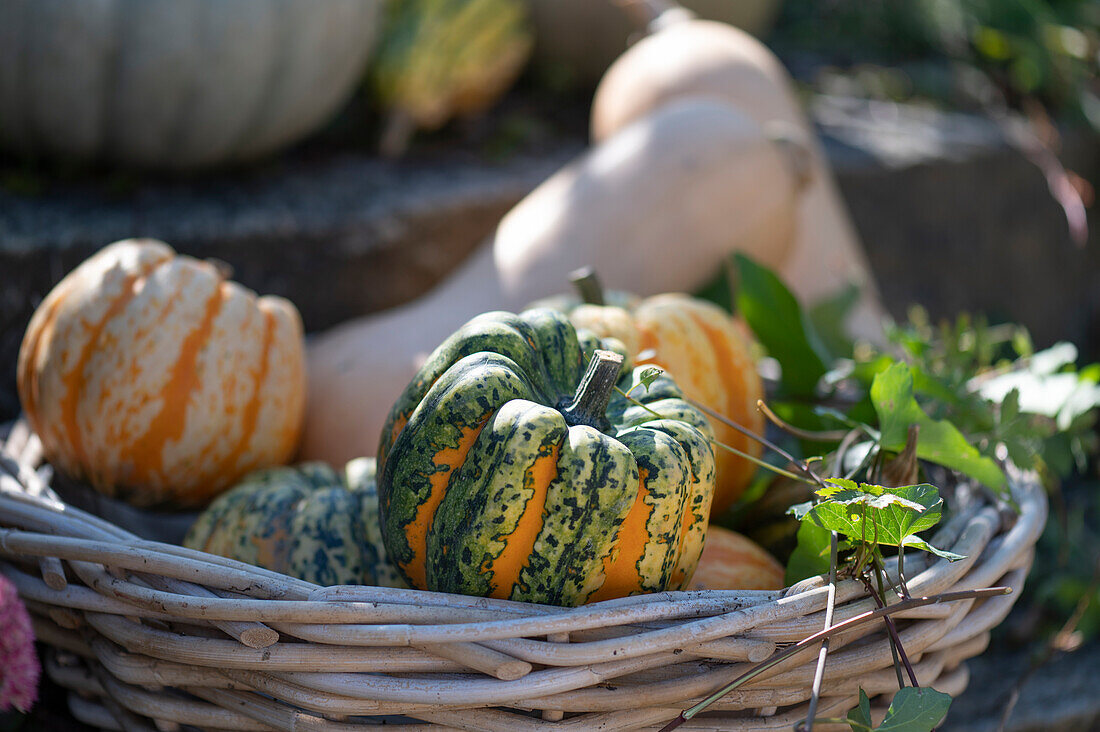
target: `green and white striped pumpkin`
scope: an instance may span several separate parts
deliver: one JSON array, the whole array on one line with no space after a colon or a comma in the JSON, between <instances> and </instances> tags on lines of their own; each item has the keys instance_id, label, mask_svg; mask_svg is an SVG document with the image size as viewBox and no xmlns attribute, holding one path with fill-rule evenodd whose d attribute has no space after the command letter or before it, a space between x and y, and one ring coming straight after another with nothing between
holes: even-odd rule
<instances>
[{"instance_id":1,"label":"green and white striped pumpkin","mask_svg":"<svg viewBox=\"0 0 1100 732\"><path fill-rule=\"evenodd\" d=\"M715 476L710 427L705 416L686 403L672 380L663 374L646 387L642 382L645 369L623 367L622 358L596 348L616 344L576 330L565 316L545 308L517 314L498 312L481 315L466 324L435 351L395 405L383 431L379 454L379 491L383 537L391 559L415 588L569 606L631 594L681 588L689 581L702 551ZM630 393L643 407L623 397Z\"/></svg>"},{"instance_id":2,"label":"green and white striped pumpkin","mask_svg":"<svg viewBox=\"0 0 1100 732\"><path fill-rule=\"evenodd\" d=\"M357 584L404 587L399 574L387 560L380 532L374 458L361 458L349 462L342 473L321 462L260 470L247 475L239 484L217 498L196 521L183 541L185 546L242 561L321 585Z\"/></svg>"}]
</instances>

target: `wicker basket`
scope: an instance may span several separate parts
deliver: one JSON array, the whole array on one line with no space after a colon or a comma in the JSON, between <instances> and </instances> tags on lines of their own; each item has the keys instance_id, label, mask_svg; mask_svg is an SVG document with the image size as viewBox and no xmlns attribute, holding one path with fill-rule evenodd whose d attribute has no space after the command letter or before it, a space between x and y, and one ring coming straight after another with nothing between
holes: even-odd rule
<instances>
[{"instance_id":1,"label":"wicker basket","mask_svg":"<svg viewBox=\"0 0 1100 732\"><path fill-rule=\"evenodd\" d=\"M829 589L819 577L780 592L676 592L637 596L571 609L369 586L324 588L217 556L146 540L58 500L46 484L48 469L36 471L41 449L27 430L14 429L0 455L0 570L14 582L33 615L36 634L50 649L44 664L51 679L70 690L70 710L81 721L107 729L124 729L351 730L385 722L406 730L446 727L470 730L607 730L656 728L781 648L822 630ZM960 483L950 498L952 512L933 542L968 557L955 563L912 554L906 563L909 590L915 596L1001 585L1021 589L1048 511L1043 491L1033 478L1015 473L1010 480L1021 511L1018 517L993 505L988 493ZM969 679L962 661L983 651L991 628L1006 617L1016 595L929 605L894 615L920 683L956 695ZM682 729L739 730L788 729L805 716L818 650L811 645L724 697ZM898 684L881 620L833 635L817 715L842 716L856 701L858 687L889 697ZM834 623L874 608L859 582L839 582Z\"/></svg>"}]
</instances>

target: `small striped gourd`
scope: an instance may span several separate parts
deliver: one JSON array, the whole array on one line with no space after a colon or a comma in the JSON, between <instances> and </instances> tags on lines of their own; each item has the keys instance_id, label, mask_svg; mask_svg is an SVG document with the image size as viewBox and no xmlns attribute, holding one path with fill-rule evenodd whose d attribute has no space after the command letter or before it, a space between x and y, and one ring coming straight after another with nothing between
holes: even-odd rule
<instances>
[{"instance_id":1,"label":"small striped gourd","mask_svg":"<svg viewBox=\"0 0 1100 732\"><path fill-rule=\"evenodd\" d=\"M126 240L109 245L71 272L47 296L31 318L18 358L18 391L28 421L40 437L46 457L65 474L85 480L98 490L140 506L199 507L251 470L286 462L296 450L305 404L305 361L302 322L294 305L281 297L261 297L226 279L214 265L177 254L165 243L153 240Z\"/></svg>"},{"instance_id":2,"label":"small striped gourd","mask_svg":"<svg viewBox=\"0 0 1100 732\"><path fill-rule=\"evenodd\" d=\"M573 277L580 294L548 298L535 304L565 311L576 327L589 330L601 337L613 337L623 342L638 364L652 364L667 370L688 398L695 400L758 434L762 434L765 426L763 416L755 405L763 396L763 386L751 349L751 342L727 313L712 303L683 294L673 293L656 295L645 299L619 292L603 292L592 271L580 270ZM716 516L732 505L750 483L756 470L755 464L719 447L716 451L717 480L712 512ZM759 457L762 450L760 443L713 418L711 424L716 439L742 452Z\"/></svg>"},{"instance_id":3,"label":"small striped gourd","mask_svg":"<svg viewBox=\"0 0 1100 732\"><path fill-rule=\"evenodd\" d=\"M623 367L621 355L597 349L602 345L622 346L577 333L564 315L547 308L516 314L496 312L475 317L435 350L395 405L385 426L379 452L379 488L383 534L389 556L415 588L569 606L636 593L682 588L690 579L701 552L713 490L714 460L706 417L683 401L678 387L663 373L646 386L646 369Z\"/></svg>"},{"instance_id":4,"label":"small striped gourd","mask_svg":"<svg viewBox=\"0 0 1100 732\"><path fill-rule=\"evenodd\" d=\"M371 457L350 461L341 473L320 462L255 471L214 501L195 522L184 540L185 546L249 563L321 585L357 584L404 587L398 573L387 560L380 532L375 462Z\"/></svg>"},{"instance_id":5,"label":"small striped gourd","mask_svg":"<svg viewBox=\"0 0 1100 732\"><path fill-rule=\"evenodd\" d=\"M381 146L383 154L402 154L414 129L434 130L456 117L474 117L493 105L513 83L526 63L533 44L533 37L523 0L403 0L387 4L384 28L377 56L371 66L370 75L375 96L390 116Z\"/></svg>"}]
</instances>

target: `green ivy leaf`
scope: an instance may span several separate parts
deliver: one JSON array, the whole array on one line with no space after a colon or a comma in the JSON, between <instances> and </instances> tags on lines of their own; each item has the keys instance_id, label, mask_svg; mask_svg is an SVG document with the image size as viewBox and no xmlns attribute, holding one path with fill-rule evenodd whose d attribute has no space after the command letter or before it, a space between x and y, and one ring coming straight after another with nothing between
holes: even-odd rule
<instances>
[{"instance_id":1,"label":"green ivy leaf","mask_svg":"<svg viewBox=\"0 0 1100 732\"><path fill-rule=\"evenodd\" d=\"M642 370L638 378L641 385L643 385L648 393L650 385L665 372L664 370L658 367L651 366Z\"/></svg>"},{"instance_id":2,"label":"green ivy leaf","mask_svg":"<svg viewBox=\"0 0 1100 732\"><path fill-rule=\"evenodd\" d=\"M768 353L778 361L782 369L781 382L790 394L812 396L819 379L829 370L826 365L830 360L826 349L795 297L772 271L739 253L735 258L739 278L736 302L737 308Z\"/></svg>"},{"instance_id":3,"label":"green ivy leaf","mask_svg":"<svg viewBox=\"0 0 1100 732\"><path fill-rule=\"evenodd\" d=\"M960 555L949 551L940 549L934 546L917 536L911 535L903 538L903 545L929 552L952 562L967 558L963 555Z\"/></svg>"},{"instance_id":4,"label":"green ivy leaf","mask_svg":"<svg viewBox=\"0 0 1100 732\"><path fill-rule=\"evenodd\" d=\"M802 503L790 510L804 524L815 524L825 530L834 531L855 541L894 546L908 546L928 551L951 560L963 558L958 555L935 548L915 535L936 525L942 517L942 500L935 486L928 484L889 488L841 479L828 480L830 487L816 492L827 499L815 505Z\"/></svg>"},{"instance_id":5,"label":"green ivy leaf","mask_svg":"<svg viewBox=\"0 0 1100 732\"><path fill-rule=\"evenodd\" d=\"M817 490L817 495L831 500L838 503L847 505L857 503L876 509L885 509L892 505L897 505L919 512L923 511L927 507L905 498L896 491L892 491L881 486L864 483L860 483L847 479L836 478L825 481L829 487Z\"/></svg>"},{"instance_id":6,"label":"green ivy leaf","mask_svg":"<svg viewBox=\"0 0 1100 732\"><path fill-rule=\"evenodd\" d=\"M846 718L849 720L853 732L865 732L873 727L869 699L862 686L859 690L859 704L849 712Z\"/></svg>"},{"instance_id":7,"label":"green ivy leaf","mask_svg":"<svg viewBox=\"0 0 1100 732\"><path fill-rule=\"evenodd\" d=\"M881 724L876 728L876 732L931 732L946 716L952 701L951 696L928 687L905 687L896 693Z\"/></svg>"},{"instance_id":8,"label":"green ivy leaf","mask_svg":"<svg viewBox=\"0 0 1100 732\"><path fill-rule=\"evenodd\" d=\"M1004 474L994 461L981 455L949 421L932 419L923 411L913 395L913 380L911 371L905 363L898 362L875 376L870 392L880 423L882 448L900 452L905 446L909 426L916 423L920 428L917 450L918 457L965 473L999 493L1005 493L1006 480Z\"/></svg>"}]
</instances>

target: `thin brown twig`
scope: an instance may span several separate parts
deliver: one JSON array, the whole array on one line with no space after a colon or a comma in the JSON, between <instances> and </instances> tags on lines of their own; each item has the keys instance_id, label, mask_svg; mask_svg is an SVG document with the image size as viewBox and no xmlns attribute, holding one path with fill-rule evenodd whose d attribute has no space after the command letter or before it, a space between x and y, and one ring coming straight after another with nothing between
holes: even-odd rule
<instances>
[{"instance_id":1,"label":"thin brown twig","mask_svg":"<svg viewBox=\"0 0 1100 732\"><path fill-rule=\"evenodd\" d=\"M837 442L843 440L851 430L822 430L816 431L803 429L790 424L777 415L763 400L757 400L757 407L764 415L770 421L780 429L800 439L821 442Z\"/></svg>"},{"instance_id":2,"label":"thin brown twig","mask_svg":"<svg viewBox=\"0 0 1100 732\"><path fill-rule=\"evenodd\" d=\"M902 644L895 624L892 618L886 616L884 620L890 639L896 650L913 686L919 686L915 672ZM886 607L884 597L885 593L883 580L884 570L876 557L872 566L878 578L879 586L879 593L875 593L869 579L864 575L863 580L866 587L876 603L881 608ZM899 678L900 686L904 686L904 682Z\"/></svg>"},{"instance_id":3,"label":"thin brown twig","mask_svg":"<svg viewBox=\"0 0 1100 732\"><path fill-rule=\"evenodd\" d=\"M803 462L798 460L787 451L772 442L765 437L759 435L706 405L689 397L685 396L685 401L699 409L709 416L732 428L776 453L787 460L806 476L823 488L827 487L824 481Z\"/></svg>"},{"instance_id":4,"label":"thin brown twig","mask_svg":"<svg viewBox=\"0 0 1100 732\"><path fill-rule=\"evenodd\" d=\"M811 480L771 464L757 457L742 451L715 439L711 438L710 442L714 445L775 473L794 480L811 483L820 484L820 479ZM662 415L647 405L632 397L629 391L625 392L616 385L614 390L635 405L640 407L659 419L664 419ZM720 418L719 414L699 403L694 403L704 410ZM813 479L818 477L810 474Z\"/></svg>"},{"instance_id":5,"label":"thin brown twig","mask_svg":"<svg viewBox=\"0 0 1100 732\"><path fill-rule=\"evenodd\" d=\"M670 732L698 714L721 697L783 661L817 643L838 633L886 616L924 606L973 599L982 599L1010 594L1012 587L994 587L971 590L951 592L927 597L913 598L863 613L811 635L791 646L776 652L772 657L759 663L710 696L679 715L659 731Z\"/></svg>"}]
</instances>

